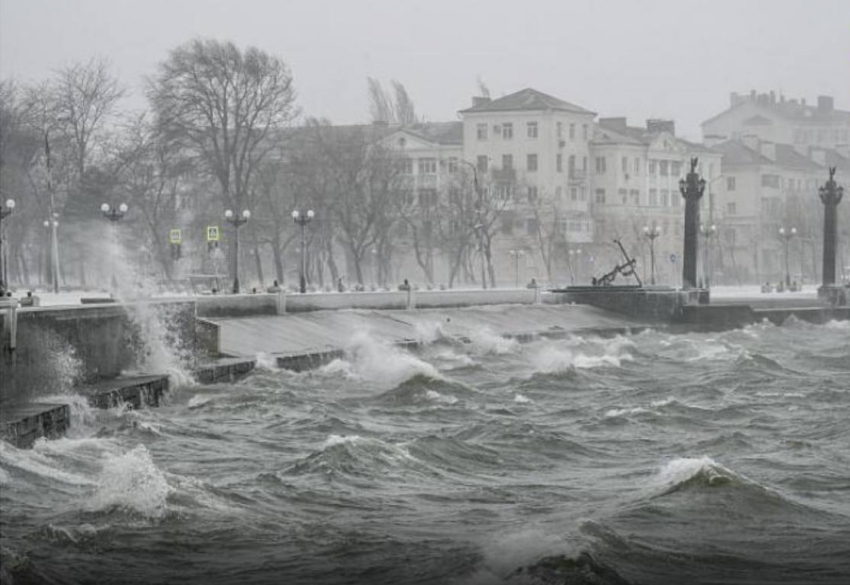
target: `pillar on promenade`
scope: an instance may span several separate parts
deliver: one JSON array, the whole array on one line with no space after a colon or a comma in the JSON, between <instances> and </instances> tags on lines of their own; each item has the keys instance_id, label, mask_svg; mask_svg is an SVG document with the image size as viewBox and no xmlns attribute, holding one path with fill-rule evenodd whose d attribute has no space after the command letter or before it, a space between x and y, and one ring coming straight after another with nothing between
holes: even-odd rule
<instances>
[{"instance_id":1,"label":"pillar on promenade","mask_svg":"<svg viewBox=\"0 0 850 585\"><path fill-rule=\"evenodd\" d=\"M686 179L681 179L679 183L681 193L685 201L684 244L683 275L682 283L683 289L696 289L697 277L697 267L698 237L700 217L700 211L699 207L706 183L699 175L696 170L699 159L695 157L690 160L691 169Z\"/></svg>"},{"instance_id":2,"label":"pillar on promenade","mask_svg":"<svg viewBox=\"0 0 850 585\"><path fill-rule=\"evenodd\" d=\"M836 167L830 167L829 172L829 179L819 190L819 195L824 207L823 257L822 276L822 287L828 287L835 284L837 227L836 225L837 207L843 197L843 187L837 185L834 179Z\"/></svg>"}]
</instances>

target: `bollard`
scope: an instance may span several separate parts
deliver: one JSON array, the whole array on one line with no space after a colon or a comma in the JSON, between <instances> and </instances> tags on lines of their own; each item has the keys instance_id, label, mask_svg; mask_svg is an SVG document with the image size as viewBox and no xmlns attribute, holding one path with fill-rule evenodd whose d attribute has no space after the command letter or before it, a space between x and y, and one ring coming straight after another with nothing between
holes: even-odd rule
<instances>
[{"instance_id":1,"label":"bollard","mask_svg":"<svg viewBox=\"0 0 850 585\"><path fill-rule=\"evenodd\" d=\"M5 310L6 316L4 320L4 335L8 340L10 352L16 350L17 316L18 300L11 297L0 299L0 309Z\"/></svg>"}]
</instances>

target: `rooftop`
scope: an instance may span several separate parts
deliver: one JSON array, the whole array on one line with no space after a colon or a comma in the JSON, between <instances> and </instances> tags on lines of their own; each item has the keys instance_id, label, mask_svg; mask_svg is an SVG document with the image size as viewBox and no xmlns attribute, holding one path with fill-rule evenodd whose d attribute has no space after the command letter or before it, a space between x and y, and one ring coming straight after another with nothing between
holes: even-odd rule
<instances>
[{"instance_id":1,"label":"rooftop","mask_svg":"<svg viewBox=\"0 0 850 585\"><path fill-rule=\"evenodd\" d=\"M552 110L594 115L596 113L582 107L560 99L531 88L527 88L515 93L492 100L484 98L476 98L476 104L472 107L461 111L460 113L468 113L514 111L547 111Z\"/></svg>"}]
</instances>

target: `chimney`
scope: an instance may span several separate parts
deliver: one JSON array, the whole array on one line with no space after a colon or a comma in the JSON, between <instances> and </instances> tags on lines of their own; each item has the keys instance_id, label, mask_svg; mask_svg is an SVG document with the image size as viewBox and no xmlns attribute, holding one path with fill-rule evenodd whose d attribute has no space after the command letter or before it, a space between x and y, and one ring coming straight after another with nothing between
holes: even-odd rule
<instances>
[{"instance_id":1,"label":"chimney","mask_svg":"<svg viewBox=\"0 0 850 585\"><path fill-rule=\"evenodd\" d=\"M731 92L730 95L730 107L733 107L739 104L741 100L741 96L736 92Z\"/></svg>"},{"instance_id":2,"label":"chimney","mask_svg":"<svg viewBox=\"0 0 850 585\"><path fill-rule=\"evenodd\" d=\"M621 133L625 133L627 128L627 117L609 117L607 118L600 118L599 123L602 127L613 131Z\"/></svg>"},{"instance_id":3,"label":"chimney","mask_svg":"<svg viewBox=\"0 0 850 585\"><path fill-rule=\"evenodd\" d=\"M755 102L757 97L756 91L755 89L751 89L750 94L750 101L751 101Z\"/></svg>"},{"instance_id":4,"label":"chimney","mask_svg":"<svg viewBox=\"0 0 850 585\"><path fill-rule=\"evenodd\" d=\"M751 134L745 134L740 139L743 144L749 148L757 152L760 152L760 141L757 135Z\"/></svg>"},{"instance_id":5,"label":"chimney","mask_svg":"<svg viewBox=\"0 0 850 585\"><path fill-rule=\"evenodd\" d=\"M775 91L771 90L770 93L770 103L771 105L775 105L776 103L776 95Z\"/></svg>"},{"instance_id":6,"label":"chimney","mask_svg":"<svg viewBox=\"0 0 850 585\"><path fill-rule=\"evenodd\" d=\"M759 141L759 150L762 155L770 160L774 162L776 161L776 144L770 141Z\"/></svg>"},{"instance_id":7,"label":"chimney","mask_svg":"<svg viewBox=\"0 0 850 585\"><path fill-rule=\"evenodd\" d=\"M826 160L826 150L821 148L817 148L809 147L809 158L814 162L824 167L828 166L827 165Z\"/></svg>"},{"instance_id":8,"label":"chimney","mask_svg":"<svg viewBox=\"0 0 850 585\"><path fill-rule=\"evenodd\" d=\"M482 106L490 102L492 98L481 96L474 96L472 99L472 107L475 108Z\"/></svg>"},{"instance_id":9,"label":"chimney","mask_svg":"<svg viewBox=\"0 0 850 585\"><path fill-rule=\"evenodd\" d=\"M818 104L817 106L819 113L827 113L831 112L834 108L834 101L832 96L818 96Z\"/></svg>"},{"instance_id":10,"label":"chimney","mask_svg":"<svg viewBox=\"0 0 850 585\"><path fill-rule=\"evenodd\" d=\"M651 133L667 132L675 136L675 123L673 120L653 119L647 119L647 131Z\"/></svg>"}]
</instances>

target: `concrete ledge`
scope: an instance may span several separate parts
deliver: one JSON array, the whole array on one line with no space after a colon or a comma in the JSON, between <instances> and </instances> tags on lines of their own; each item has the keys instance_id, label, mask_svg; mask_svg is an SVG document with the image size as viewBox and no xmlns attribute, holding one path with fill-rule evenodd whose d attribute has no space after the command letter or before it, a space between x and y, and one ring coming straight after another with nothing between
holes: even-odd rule
<instances>
[{"instance_id":1,"label":"concrete ledge","mask_svg":"<svg viewBox=\"0 0 850 585\"><path fill-rule=\"evenodd\" d=\"M277 315L279 311L280 301L279 297L286 293L259 293L257 294L220 295L193 297L196 304L196 316L201 317L240 317L266 315Z\"/></svg>"},{"instance_id":2,"label":"concrete ledge","mask_svg":"<svg viewBox=\"0 0 850 585\"><path fill-rule=\"evenodd\" d=\"M135 409L159 406L162 397L169 387L168 377L164 375L150 375L146 376L122 377L101 382L81 389L81 393L87 396L89 403L98 408L112 408L126 404Z\"/></svg>"},{"instance_id":3,"label":"concrete ledge","mask_svg":"<svg viewBox=\"0 0 850 585\"><path fill-rule=\"evenodd\" d=\"M341 349L333 349L324 351L299 354L293 354L280 356L276 356L277 365L281 368L296 372L306 371L320 367L329 363L336 359L344 357L345 352Z\"/></svg>"},{"instance_id":4,"label":"concrete ledge","mask_svg":"<svg viewBox=\"0 0 850 585\"><path fill-rule=\"evenodd\" d=\"M225 358L210 364L205 364L196 368L193 373L197 381L202 384L210 384L222 381L231 382L250 373L256 366L256 359L230 358Z\"/></svg>"},{"instance_id":5,"label":"concrete ledge","mask_svg":"<svg viewBox=\"0 0 850 585\"><path fill-rule=\"evenodd\" d=\"M52 404L35 403L24 406L10 407L4 408L0 420L0 438L20 448L31 448L34 442L39 438L44 437L52 439L64 436L70 425L70 407L65 404Z\"/></svg>"}]
</instances>

